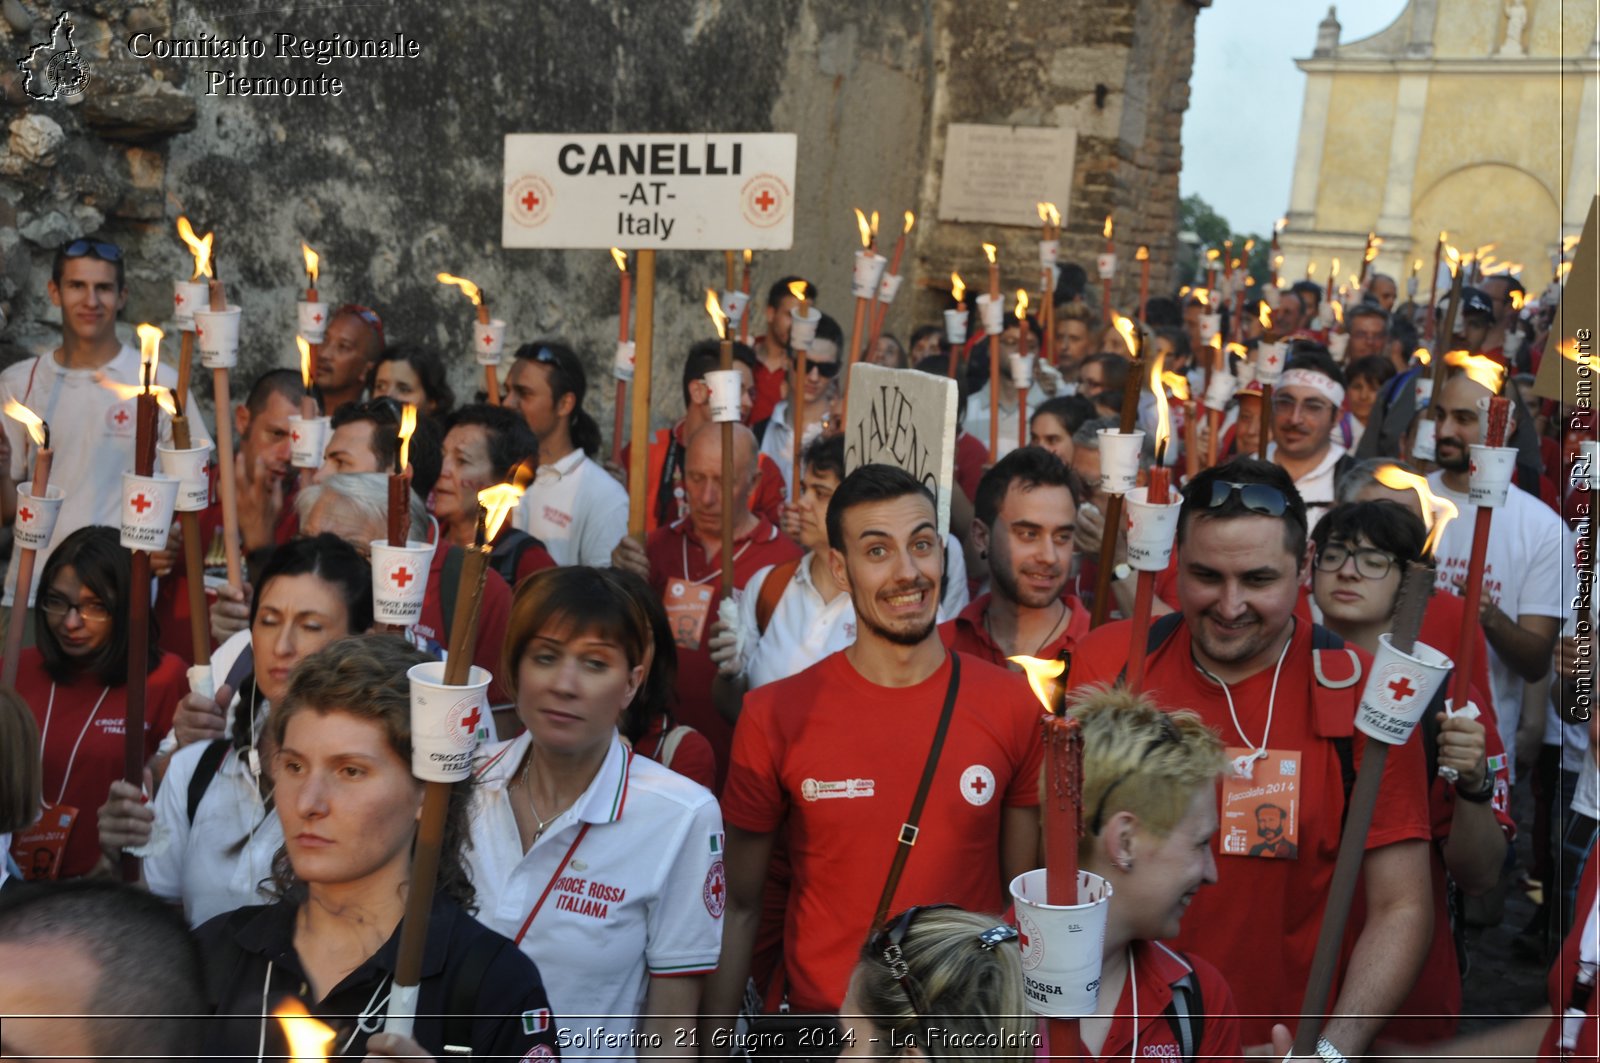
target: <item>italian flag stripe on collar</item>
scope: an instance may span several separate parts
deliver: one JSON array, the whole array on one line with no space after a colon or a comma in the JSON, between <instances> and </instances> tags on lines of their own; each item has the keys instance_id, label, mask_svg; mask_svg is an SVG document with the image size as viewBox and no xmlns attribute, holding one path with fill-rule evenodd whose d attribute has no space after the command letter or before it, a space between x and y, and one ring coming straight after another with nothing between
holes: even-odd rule
<instances>
[{"instance_id":1,"label":"italian flag stripe on collar","mask_svg":"<svg viewBox=\"0 0 1600 1063\"><path fill-rule=\"evenodd\" d=\"M623 770L620 774L609 817L609 822L614 822L622 816L627 794L629 776L634 753L631 747L625 749Z\"/></svg>"}]
</instances>

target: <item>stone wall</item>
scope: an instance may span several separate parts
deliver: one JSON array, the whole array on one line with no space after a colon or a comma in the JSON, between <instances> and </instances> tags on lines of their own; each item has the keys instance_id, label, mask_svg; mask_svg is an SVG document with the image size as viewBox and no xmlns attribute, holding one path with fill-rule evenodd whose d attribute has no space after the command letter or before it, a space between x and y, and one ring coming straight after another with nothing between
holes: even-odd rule
<instances>
[{"instance_id":1,"label":"stone wall","mask_svg":"<svg viewBox=\"0 0 1600 1063\"><path fill-rule=\"evenodd\" d=\"M254 5L96 0L72 7L92 82L76 103L27 101L13 74L0 73L10 139L0 157L0 302L10 318L0 335L5 360L52 342L53 316L44 292L50 248L72 233L102 231L130 250L128 323L167 319L171 281L188 267L172 225L180 209L216 237L221 274L247 315L241 375L293 361L294 302L304 284L298 244L304 239L323 255L323 298L372 304L384 315L391 337L434 344L456 359L456 383L469 392L480 379L465 352L471 310L457 292L434 282L440 269L470 277L488 292L513 344L544 335L566 336L594 360L591 412L610 407L609 349L616 330L615 269L604 252L507 252L498 247L502 136L508 132L784 130L800 135L795 248L757 258L756 287L796 271L819 281L823 308L848 322L848 261L857 239L851 206L883 210L890 233L904 208L918 212L904 290L887 327L903 335L943 305L913 282L981 269L978 241L1001 243L1007 263L1035 262L1035 230L937 224L935 214L945 126L951 121L1042 125L1071 119L1081 131L1062 258L1092 265L1104 213L1115 212L1122 263L1117 305L1134 305L1134 243L1153 247L1155 292L1169 281L1176 226L1179 143L1198 0L892 0L864 7L839 0L686 0L357 6L262 12ZM705 334L703 288L722 283L721 255L675 252L658 257L658 419L677 407L676 369L689 342ZM273 58L270 43L278 31L309 37L412 37L422 45L417 60L315 63ZM126 42L141 30L163 37L261 38L269 42L264 59L131 59ZM215 68L247 77L341 77L345 91L336 98L207 95ZM47 32L53 14L38 0L3 0L5 43L18 55Z\"/></svg>"}]
</instances>

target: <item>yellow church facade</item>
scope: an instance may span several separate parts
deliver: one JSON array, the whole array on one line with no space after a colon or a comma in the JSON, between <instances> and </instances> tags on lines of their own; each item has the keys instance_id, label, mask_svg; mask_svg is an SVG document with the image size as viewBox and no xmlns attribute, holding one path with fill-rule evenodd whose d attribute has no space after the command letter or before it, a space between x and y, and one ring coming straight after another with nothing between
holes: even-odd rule
<instances>
[{"instance_id":1,"label":"yellow church facade","mask_svg":"<svg viewBox=\"0 0 1600 1063\"><path fill-rule=\"evenodd\" d=\"M1384 239L1373 268L1400 280L1402 300L1416 260L1421 260L1418 299L1427 299L1435 245L1442 230L1463 253L1491 243L1494 262L1520 264L1524 286L1535 295L1550 281L1563 237L1579 233L1597 186L1597 71L1600 67L1596 6L1591 0L1410 0L1391 25L1367 38L1342 43L1335 9L1322 21L1312 57L1296 61L1307 78L1286 229L1281 240L1285 284L1306 276L1308 264L1322 284L1334 258L1341 260L1340 284L1354 282L1369 231Z\"/></svg>"}]
</instances>

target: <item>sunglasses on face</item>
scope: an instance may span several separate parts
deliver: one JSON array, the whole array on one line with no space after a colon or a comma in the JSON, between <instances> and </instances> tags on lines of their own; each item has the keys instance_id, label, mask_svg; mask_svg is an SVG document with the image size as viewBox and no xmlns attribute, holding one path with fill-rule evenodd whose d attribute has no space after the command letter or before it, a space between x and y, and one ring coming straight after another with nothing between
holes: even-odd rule
<instances>
[{"instance_id":1,"label":"sunglasses on face","mask_svg":"<svg viewBox=\"0 0 1600 1063\"><path fill-rule=\"evenodd\" d=\"M109 262L119 262L123 257L121 249L116 244L84 238L73 241L62 251L63 257L71 259L88 256Z\"/></svg>"},{"instance_id":2,"label":"sunglasses on face","mask_svg":"<svg viewBox=\"0 0 1600 1063\"><path fill-rule=\"evenodd\" d=\"M806 364L808 373L814 370L823 379L831 379L839 373L840 365L837 361L812 361L808 359Z\"/></svg>"},{"instance_id":3,"label":"sunglasses on face","mask_svg":"<svg viewBox=\"0 0 1600 1063\"><path fill-rule=\"evenodd\" d=\"M1288 499L1281 490L1268 484L1235 482L1218 480L1213 483L1208 508L1218 508L1225 505L1236 494L1243 505L1249 511L1275 517L1283 516L1288 507Z\"/></svg>"}]
</instances>

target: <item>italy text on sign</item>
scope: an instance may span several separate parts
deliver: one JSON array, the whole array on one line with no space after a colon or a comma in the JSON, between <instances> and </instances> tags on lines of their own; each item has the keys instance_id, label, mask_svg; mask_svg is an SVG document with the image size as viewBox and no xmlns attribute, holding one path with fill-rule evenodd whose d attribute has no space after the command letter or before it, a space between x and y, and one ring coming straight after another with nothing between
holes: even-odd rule
<instances>
[{"instance_id":1,"label":"italy text on sign","mask_svg":"<svg viewBox=\"0 0 1600 1063\"><path fill-rule=\"evenodd\" d=\"M501 241L508 248L725 250L730 249L780 250L790 248L793 239L796 138L794 134L511 134L506 136Z\"/></svg>"},{"instance_id":2,"label":"italy text on sign","mask_svg":"<svg viewBox=\"0 0 1600 1063\"><path fill-rule=\"evenodd\" d=\"M850 369L849 396L845 440L847 473L863 464L884 463L903 468L930 489L936 499L940 533L948 533L950 521L950 485L954 483L953 459L957 429L957 384L945 376L858 363Z\"/></svg>"}]
</instances>

